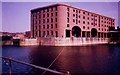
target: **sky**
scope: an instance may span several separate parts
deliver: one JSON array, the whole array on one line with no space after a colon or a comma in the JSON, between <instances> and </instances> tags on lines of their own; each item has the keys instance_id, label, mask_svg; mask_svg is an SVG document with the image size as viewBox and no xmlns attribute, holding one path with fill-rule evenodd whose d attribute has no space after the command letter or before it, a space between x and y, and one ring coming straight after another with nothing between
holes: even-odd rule
<instances>
[{"instance_id":1,"label":"sky","mask_svg":"<svg viewBox=\"0 0 120 75\"><path fill-rule=\"evenodd\" d=\"M83 9L90 11L95 12L99 14L109 16L115 18L115 24L117 27L118 23L118 2L108 2L106 1L108 0L104 0L107 2L8 2L7 0L4 0L2 3L2 28L1 30L5 32L24 32L30 30L30 11L31 9L40 7L52 4L58 3L62 3L70 5ZM116 1L118 0L113 0ZM29 0L31 1L33 0Z\"/></svg>"}]
</instances>

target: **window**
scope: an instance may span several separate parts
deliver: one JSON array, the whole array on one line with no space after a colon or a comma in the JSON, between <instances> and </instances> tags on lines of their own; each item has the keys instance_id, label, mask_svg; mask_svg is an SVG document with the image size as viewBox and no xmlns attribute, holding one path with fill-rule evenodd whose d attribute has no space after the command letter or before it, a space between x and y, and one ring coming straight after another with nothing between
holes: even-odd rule
<instances>
[{"instance_id":1,"label":"window","mask_svg":"<svg viewBox=\"0 0 120 75\"><path fill-rule=\"evenodd\" d=\"M79 17L80 19L80 14Z\"/></svg>"},{"instance_id":2,"label":"window","mask_svg":"<svg viewBox=\"0 0 120 75\"><path fill-rule=\"evenodd\" d=\"M73 17L75 17L75 14L73 14Z\"/></svg>"},{"instance_id":3,"label":"window","mask_svg":"<svg viewBox=\"0 0 120 75\"><path fill-rule=\"evenodd\" d=\"M90 15L93 16L93 14Z\"/></svg>"},{"instance_id":4,"label":"window","mask_svg":"<svg viewBox=\"0 0 120 75\"><path fill-rule=\"evenodd\" d=\"M51 35L53 35L53 31L51 31Z\"/></svg>"},{"instance_id":5,"label":"window","mask_svg":"<svg viewBox=\"0 0 120 75\"><path fill-rule=\"evenodd\" d=\"M56 35L57 38L58 36L58 31L55 31Z\"/></svg>"},{"instance_id":6,"label":"window","mask_svg":"<svg viewBox=\"0 0 120 75\"><path fill-rule=\"evenodd\" d=\"M53 28L53 24L51 24L51 28Z\"/></svg>"},{"instance_id":7,"label":"window","mask_svg":"<svg viewBox=\"0 0 120 75\"><path fill-rule=\"evenodd\" d=\"M41 15L39 15L39 18L41 18Z\"/></svg>"},{"instance_id":8,"label":"window","mask_svg":"<svg viewBox=\"0 0 120 75\"><path fill-rule=\"evenodd\" d=\"M83 24L85 24L85 21L83 21Z\"/></svg>"},{"instance_id":9,"label":"window","mask_svg":"<svg viewBox=\"0 0 120 75\"><path fill-rule=\"evenodd\" d=\"M69 17L69 13L67 13L67 17Z\"/></svg>"},{"instance_id":10,"label":"window","mask_svg":"<svg viewBox=\"0 0 120 75\"><path fill-rule=\"evenodd\" d=\"M69 11L69 8L66 9Z\"/></svg>"},{"instance_id":11,"label":"window","mask_svg":"<svg viewBox=\"0 0 120 75\"><path fill-rule=\"evenodd\" d=\"M89 30L89 27L88 28Z\"/></svg>"},{"instance_id":12,"label":"window","mask_svg":"<svg viewBox=\"0 0 120 75\"><path fill-rule=\"evenodd\" d=\"M47 19L47 23L49 23L49 19Z\"/></svg>"},{"instance_id":13,"label":"window","mask_svg":"<svg viewBox=\"0 0 120 75\"><path fill-rule=\"evenodd\" d=\"M67 24L67 27L69 27L69 24Z\"/></svg>"},{"instance_id":14,"label":"window","mask_svg":"<svg viewBox=\"0 0 120 75\"><path fill-rule=\"evenodd\" d=\"M80 24L80 19L79 22Z\"/></svg>"},{"instance_id":15,"label":"window","mask_svg":"<svg viewBox=\"0 0 120 75\"><path fill-rule=\"evenodd\" d=\"M51 13L51 16L53 16L53 13Z\"/></svg>"},{"instance_id":16,"label":"window","mask_svg":"<svg viewBox=\"0 0 120 75\"><path fill-rule=\"evenodd\" d=\"M45 25L43 25L43 29L45 29Z\"/></svg>"},{"instance_id":17,"label":"window","mask_svg":"<svg viewBox=\"0 0 120 75\"><path fill-rule=\"evenodd\" d=\"M89 20L89 16L87 19Z\"/></svg>"},{"instance_id":18,"label":"window","mask_svg":"<svg viewBox=\"0 0 120 75\"><path fill-rule=\"evenodd\" d=\"M47 17L49 17L49 14L47 14Z\"/></svg>"},{"instance_id":19,"label":"window","mask_svg":"<svg viewBox=\"0 0 120 75\"><path fill-rule=\"evenodd\" d=\"M43 14L43 19L45 16L45 14Z\"/></svg>"},{"instance_id":20,"label":"window","mask_svg":"<svg viewBox=\"0 0 120 75\"><path fill-rule=\"evenodd\" d=\"M53 11L53 8L50 9Z\"/></svg>"},{"instance_id":21,"label":"window","mask_svg":"<svg viewBox=\"0 0 120 75\"><path fill-rule=\"evenodd\" d=\"M55 18L55 19L57 23L57 18Z\"/></svg>"},{"instance_id":22,"label":"window","mask_svg":"<svg viewBox=\"0 0 120 75\"><path fill-rule=\"evenodd\" d=\"M75 22L75 19L73 19L73 22Z\"/></svg>"},{"instance_id":23,"label":"window","mask_svg":"<svg viewBox=\"0 0 120 75\"><path fill-rule=\"evenodd\" d=\"M82 13L85 14L85 12Z\"/></svg>"},{"instance_id":24,"label":"window","mask_svg":"<svg viewBox=\"0 0 120 75\"><path fill-rule=\"evenodd\" d=\"M89 16L89 13L88 14Z\"/></svg>"},{"instance_id":25,"label":"window","mask_svg":"<svg viewBox=\"0 0 120 75\"><path fill-rule=\"evenodd\" d=\"M69 23L69 18L67 18L67 22Z\"/></svg>"},{"instance_id":26,"label":"window","mask_svg":"<svg viewBox=\"0 0 120 75\"><path fill-rule=\"evenodd\" d=\"M85 26L83 26L83 29L85 29Z\"/></svg>"},{"instance_id":27,"label":"window","mask_svg":"<svg viewBox=\"0 0 120 75\"><path fill-rule=\"evenodd\" d=\"M47 25L47 30L49 27L49 25Z\"/></svg>"},{"instance_id":28,"label":"window","mask_svg":"<svg viewBox=\"0 0 120 75\"><path fill-rule=\"evenodd\" d=\"M42 11L45 12L45 10Z\"/></svg>"},{"instance_id":29,"label":"window","mask_svg":"<svg viewBox=\"0 0 120 75\"><path fill-rule=\"evenodd\" d=\"M45 23L45 19L43 19L43 23Z\"/></svg>"},{"instance_id":30,"label":"window","mask_svg":"<svg viewBox=\"0 0 120 75\"><path fill-rule=\"evenodd\" d=\"M93 23L90 24L93 25Z\"/></svg>"},{"instance_id":31,"label":"window","mask_svg":"<svg viewBox=\"0 0 120 75\"><path fill-rule=\"evenodd\" d=\"M79 12L80 14L80 11Z\"/></svg>"},{"instance_id":32,"label":"window","mask_svg":"<svg viewBox=\"0 0 120 75\"><path fill-rule=\"evenodd\" d=\"M89 21L88 24L89 26Z\"/></svg>"},{"instance_id":33,"label":"window","mask_svg":"<svg viewBox=\"0 0 120 75\"><path fill-rule=\"evenodd\" d=\"M76 14L78 12L76 9Z\"/></svg>"},{"instance_id":34,"label":"window","mask_svg":"<svg viewBox=\"0 0 120 75\"><path fill-rule=\"evenodd\" d=\"M83 16L83 19L85 19L85 16Z\"/></svg>"},{"instance_id":35,"label":"window","mask_svg":"<svg viewBox=\"0 0 120 75\"><path fill-rule=\"evenodd\" d=\"M51 17L51 22L53 22L53 19Z\"/></svg>"},{"instance_id":36,"label":"window","mask_svg":"<svg viewBox=\"0 0 120 75\"><path fill-rule=\"evenodd\" d=\"M57 17L57 13L56 11L56 15Z\"/></svg>"},{"instance_id":37,"label":"window","mask_svg":"<svg viewBox=\"0 0 120 75\"><path fill-rule=\"evenodd\" d=\"M56 29L57 28L57 24L55 24Z\"/></svg>"},{"instance_id":38,"label":"window","mask_svg":"<svg viewBox=\"0 0 120 75\"><path fill-rule=\"evenodd\" d=\"M76 18L76 20L76 25L78 22Z\"/></svg>"},{"instance_id":39,"label":"window","mask_svg":"<svg viewBox=\"0 0 120 75\"><path fill-rule=\"evenodd\" d=\"M90 19L93 20L93 19L94 18Z\"/></svg>"}]
</instances>

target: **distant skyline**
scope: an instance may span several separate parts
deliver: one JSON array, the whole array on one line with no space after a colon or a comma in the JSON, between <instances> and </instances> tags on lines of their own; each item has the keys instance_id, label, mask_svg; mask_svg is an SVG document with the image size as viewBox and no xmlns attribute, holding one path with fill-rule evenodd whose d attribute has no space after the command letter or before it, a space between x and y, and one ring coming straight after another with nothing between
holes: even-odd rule
<instances>
[{"instance_id":1,"label":"distant skyline","mask_svg":"<svg viewBox=\"0 0 120 75\"><path fill-rule=\"evenodd\" d=\"M78 7L78 8L90 11L103 15L108 16L114 18L115 18L115 24L117 28L118 22L118 2L2 2L2 31L13 32L22 32L30 30L30 10L35 8L42 7L48 5L59 3L62 3L74 6L74 7Z\"/></svg>"}]
</instances>

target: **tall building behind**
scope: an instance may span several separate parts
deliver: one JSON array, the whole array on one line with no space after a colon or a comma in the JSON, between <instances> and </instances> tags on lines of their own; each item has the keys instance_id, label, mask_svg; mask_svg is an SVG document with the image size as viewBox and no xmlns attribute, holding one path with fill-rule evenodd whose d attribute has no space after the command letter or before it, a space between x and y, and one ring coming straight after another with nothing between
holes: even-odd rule
<instances>
[{"instance_id":1,"label":"tall building behind","mask_svg":"<svg viewBox=\"0 0 120 75\"><path fill-rule=\"evenodd\" d=\"M48 37L52 38L55 37L68 37L66 38L73 37L94 37L103 38L107 38L108 36L109 29L113 27L114 29L115 19L102 15L88 11L82 9L67 5L63 4L54 4L52 5L51 5L34 9L31 10L31 38Z\"/></svg>"}]
</instances>

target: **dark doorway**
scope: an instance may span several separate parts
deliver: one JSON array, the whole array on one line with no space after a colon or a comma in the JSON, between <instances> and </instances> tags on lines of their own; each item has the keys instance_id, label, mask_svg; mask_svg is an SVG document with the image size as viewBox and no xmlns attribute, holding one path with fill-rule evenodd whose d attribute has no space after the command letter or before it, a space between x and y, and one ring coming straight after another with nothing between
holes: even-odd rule
<instances>
[{"instance_id":1,"label":"dark doorway","mask_svg":"<svg viewBox=\"0 0 120 75\"><path fill-rule=\"evenodd\" d=\"M97 35L97 30L94 28L92 28L91 31L91 35L92 37L96 37Z\"/></svg>"},{"instance_id":2,"label":"dark doorway","mask_svg":"<svg viewBox=\"0 0 120 75\"><path fill-rule=\"evenodd\" d=\"M70 30L66 30L66 37L70 37Z\"/></svg>"},{"instance_id":3,"label":"dark doorway","mask_svg":"<svg viewBox=\"0 0 120 75\"><path fill-rule=\"evenodd\" d=\"M79 37L81 36L81 30L78 26L74 26L72 29L72 36Z\"/></svg>"}]
</instances>

